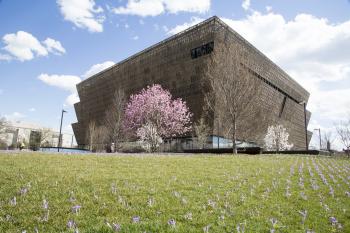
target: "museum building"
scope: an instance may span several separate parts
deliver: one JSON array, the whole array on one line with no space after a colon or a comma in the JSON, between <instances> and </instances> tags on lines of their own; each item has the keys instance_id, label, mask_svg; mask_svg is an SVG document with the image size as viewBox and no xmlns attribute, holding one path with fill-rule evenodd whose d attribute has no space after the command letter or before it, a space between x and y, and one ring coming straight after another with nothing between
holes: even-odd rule
<instances>
[{"instance_id":1,"label":"museum building","mask_svg":"<svg viewBox=\"0 0 350 233\"><path fill-rule=\"evenodd\" d=\"M203 112L204 99L206 94L210 89L206 73L210 70L216 70L215 66L211 67L211 59L214 55L219 58L227 56L224 48L229 45L237 43L244 47L249 63L244 64L253 76L264 83L264 96L262 100L273 114L272 118L286 127L290 136L289 141L294 144L293 150L303 150L311 137L311 132L305 133L305 128L308 124L311 114L305 107L309 98L309 94L306 90L279 67L220 19L215 16L202 22L164 40L88 78L77 85L80 101L74 105L78 122L72 125L78 145L83 146L87 144L88 124L93 120L99 125L103 124L106 109L112 104L113 95L117 89L122 89L127 96L138 92L143 88L153 84L160 84L163 88L168 89L173 96L185 100L190 110L193 114L193 122L199 119ZM213 119L210 124L212 134L208 142L213 148L229 146L230 140L224 135L220 125ZM265 132L254 132L249 142L258 145L262 145ZM190 145L191 135L182 138L180 149L186 149L186 145ZM256 103L256 108L263 108L262 103Z\"/></svg>"}]
</instances>

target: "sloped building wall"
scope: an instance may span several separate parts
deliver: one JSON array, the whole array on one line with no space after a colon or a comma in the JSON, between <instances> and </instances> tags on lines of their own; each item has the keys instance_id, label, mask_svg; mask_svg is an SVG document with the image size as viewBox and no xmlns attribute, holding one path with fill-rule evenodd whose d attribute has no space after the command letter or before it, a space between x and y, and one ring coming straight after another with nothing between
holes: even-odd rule
<instances>
[{"instance_id":1,"label":"sloped building wall","mask_svg":"<svg viewBox=\"0 0 350 233\"><path fill-rule=\"evenodd\" d=\"M270 122L276 124L281 124L285 126L290 134L289 139L294 145L293 149L305 149L305 134L304 111L304 106L300 103L303 101L307 102L309 98L309 93L280 68L252 45L248 42L219 19L216 19L215 48L215 59L227 59L227 56L223 55L227 49L227 46L234 46L234 44L238 44L242 46L246 52L247 57L243 59L247 64L243 65L250 70L252 75L263 82L262 88L263 88L261 101L256 104L256 108L266 108L273 113L268 116L272 118ZM264 145L263 139L267 131L267 127L263 132L254 132L261 135L253 135L251 142L258 137L257 144ZM214 130L214 135L221 135L220 125L215 121ZM306 124L308 125L311 113L307 110L307 120ZM311 132L309 132L308 141L311 139Z\"/></svg>"}]
</instances>

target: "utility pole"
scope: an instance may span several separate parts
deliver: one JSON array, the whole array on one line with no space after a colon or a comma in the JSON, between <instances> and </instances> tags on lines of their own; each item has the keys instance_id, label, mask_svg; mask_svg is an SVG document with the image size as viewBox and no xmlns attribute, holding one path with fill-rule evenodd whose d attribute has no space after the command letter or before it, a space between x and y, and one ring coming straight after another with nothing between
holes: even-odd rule
<instances>
[{"instance_id":1,"label":"utility pole","mask_svg":"<svg viewBox=\"0 0 350 233\"><path fill-rule=\"evenodd\" d=\"M63 114L67 112L67 110L66 112L63 108L62 110L61 117L60 125L60 129L58 143L57 149L58 147L58 151L59 153L62 139L62 133L61 135L62 129L63 115Z\"/></svg>"},{"instance_id":2,"label":"utility pole","mask_svg":"<svg viewBox=\"0 0 350 233\"><path fill-rule=\"evenodd\" d=\"M71 142L71 148L73 148L73 139L74 135L72 135Z\"/></svg>"}]
</instances>

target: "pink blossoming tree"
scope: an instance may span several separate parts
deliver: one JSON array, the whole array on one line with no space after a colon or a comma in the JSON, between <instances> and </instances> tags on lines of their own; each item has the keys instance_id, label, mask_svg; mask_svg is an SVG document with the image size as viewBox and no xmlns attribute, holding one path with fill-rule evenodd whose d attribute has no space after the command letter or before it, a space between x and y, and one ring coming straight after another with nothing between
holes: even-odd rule
<instances>
[{"instance_id":1,"label":"pink blossoming tree","mask_svg":"<svg viewBox=\"0 0 350 233\"><path fill-rule=\"evenodd\" d=\"M183 135L191 130L191 119L192 115L189 110L185 102L180 99L172 99L172 96L168 90L164 90L159 83L144 89L139 93L131 96L125 110L125 116L123 124L125 131L137 137L141 140L148 150L153 152L156 151L159 146L162 142L164 138L168 138Z\"/></svg>"}]
</instances>

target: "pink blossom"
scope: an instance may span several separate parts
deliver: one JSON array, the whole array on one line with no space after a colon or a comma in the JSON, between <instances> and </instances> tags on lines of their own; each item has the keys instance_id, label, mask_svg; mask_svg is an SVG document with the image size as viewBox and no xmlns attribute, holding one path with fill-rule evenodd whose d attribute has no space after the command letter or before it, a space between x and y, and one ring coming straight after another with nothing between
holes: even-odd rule
<instances>
[{"instance_id":1,"label":"pink blossom","mask_svg":"<svg viewBox=\"0 0 350 233\"><path fill-rule=\"evenodd\" d=\"M189 110L184 101L181 98L173 100L169 91L164 90L160 85L156 84L148 87L135 95L131 95L125 110L125 115L123 123L123 127L126 132L134 136L146 138L149 133L154 140L170 137L173 137L185 134L191 130L191 119L192 115Z\"/></svg>"}]
</instances>

